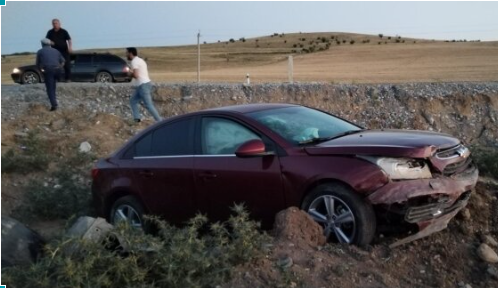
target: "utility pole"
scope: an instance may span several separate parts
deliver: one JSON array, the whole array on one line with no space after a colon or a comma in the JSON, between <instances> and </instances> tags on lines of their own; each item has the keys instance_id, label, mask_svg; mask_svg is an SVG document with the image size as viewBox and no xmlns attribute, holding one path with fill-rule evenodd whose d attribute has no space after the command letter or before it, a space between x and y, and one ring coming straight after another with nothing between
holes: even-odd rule
<instances>
[{"instance_id":1,"label":"utility pole","mask_svg":"<svg viewBox=\"0 0 498 288\"><path fill-rule=\"evenodd\" d=\"M200 29L197 35L197 39L198 53L198 57L197 74L197 82L200 83L200 35L201 37L200 33Z\"/></svg>"}]
</instances>

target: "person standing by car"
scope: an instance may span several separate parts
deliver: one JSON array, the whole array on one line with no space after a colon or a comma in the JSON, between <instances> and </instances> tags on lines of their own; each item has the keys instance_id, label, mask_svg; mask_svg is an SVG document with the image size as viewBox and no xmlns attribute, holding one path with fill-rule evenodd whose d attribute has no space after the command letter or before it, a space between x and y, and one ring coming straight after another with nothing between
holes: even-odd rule
<instances>
[{"instance_id":1,"label":"person standing by car","mask_svg":"<svg viewBox=\"0 0 498 288\"><path fill-rule=\"evenodd\" d=\"M50 111L54 111L57 110L58 105L56 97L56 83L59 78L60 72L61 74L61 69L65 62L62 54L57 50L51 47L51 40L46 38L41 40L42 48L37 52L36 61L36 65L39 70L43 72L47 94L51 105Z\"/></svg>"},{"instance_id":2,"label":"person standing by car","mask_svg":"<svg viewBox=\"0 0 498 288\"><path fill-rule=\"evenodd\" d=\"M59 19L53 19L52 22L53 29L49 30L47 33L46 38L50 39L52 47L58 50L63 56L65 60L64 71L65 69L65 78L66 82L69 82L71 78L70 55L72 52L72 42L71 38L69 34L66 29L61 28Z\"/></svg>"},{"instance_id":3,"label":"person standing by car","mask_svg":"<svg viewBox=\"0 0 498 288\"><path fill-rule=\"evenodd\" d=\"M133 78L132 83L136 87L134 92L130 99L130 104L132 111L133 117L135 122L141 122L141 117L138 105L141 101L143 101L147 109L152 115L156 121L160 121L162 119L155 107L153 103L151 94L152 84L148 74L148 70L146 62L142 58L138 57L138 53L136 47L126 47L126 53L127 59L131 61L131 67L130 76Z\"/></svg>"}]
</instances>

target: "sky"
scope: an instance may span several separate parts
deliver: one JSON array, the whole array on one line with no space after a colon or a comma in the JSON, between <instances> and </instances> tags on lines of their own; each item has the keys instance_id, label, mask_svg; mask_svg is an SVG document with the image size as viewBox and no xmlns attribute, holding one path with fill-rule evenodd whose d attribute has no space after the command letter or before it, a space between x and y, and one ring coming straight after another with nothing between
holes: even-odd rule
<instances>
[{"instance_id":1,"label":"sky","mask_svg":"<svg viewBox=\"0 0 498 288\"><path fill-rule=\"evenodd\" d=\"M370 34L399 35L405 37L445 40L460 39L488 41L498 40L498 2L297 2L144 2L125 2L121 1L109 2L51 2L43 1L23 2L7 0L7 5L1 8L1 54L8 54L18 52L36 52L40 47L40 41L51 27L51 19L59 18L63 27L69 32L73 40L73 49L110 48L133 46L139 47L156 46L172 46L196 43L199 29L201 34L201 42L208 42L226 41L231 38L238 39L242 37L249 38L278 33L307 32L349 32Z\"/></svg>"}]
</instances>

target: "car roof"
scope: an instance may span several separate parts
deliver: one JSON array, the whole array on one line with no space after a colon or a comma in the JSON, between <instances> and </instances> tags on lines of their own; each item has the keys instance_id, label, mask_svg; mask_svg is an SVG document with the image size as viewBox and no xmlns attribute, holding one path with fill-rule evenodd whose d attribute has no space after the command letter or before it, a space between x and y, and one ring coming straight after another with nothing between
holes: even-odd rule
<instances>
[{"instance_id":1,"label":"car roof","mask_svg":"<svg viewBox=\"0 0 498 288\"><path fill-rule=\"evenodd\" d=\"M261 103L259 104L248 104L228 106L203 110L204 111L230 112L240 113L242 114L256 112L265 110L282 108L293 107L298 107L299 105L280 103Z\"/></svg>"},{"instance_id":2,"label":"car roof","mask_svg":"<svg viewBox=\"0 0 498 288\"><path fill-rule=\"evenodd\" d=\"M102 53L96 52L75 52L71 54L74 55L108 55L117 56L117 55L107 52L100 52Z\"/></svg>"}]
</instances>

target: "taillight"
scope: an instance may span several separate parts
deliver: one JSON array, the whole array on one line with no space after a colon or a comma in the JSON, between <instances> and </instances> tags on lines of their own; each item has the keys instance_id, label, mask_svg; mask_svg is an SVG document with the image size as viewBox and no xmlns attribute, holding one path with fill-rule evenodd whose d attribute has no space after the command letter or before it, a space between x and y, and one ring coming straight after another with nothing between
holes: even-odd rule
<instances>
[{"instance_id":1,"label":"taillight","mask_svg":"<svg viewBox=\"0 0 498 288\"><path fill-rule=\"evenodd\" d=\"M130 70L131 69L127 66L124 66L123 71L123 72L128 73Z\"/></svg>"},{"instance_id":2,"label":"taillight","mask_svg":"<svg viewBox=\"0 0 498 288\"><path fill-rule=\"evenodd\" d=\"M99 169L97 168L93 168L91 171L91 175L93 180L95 180L99 172Z\"/></svg>"}]
</instances>

